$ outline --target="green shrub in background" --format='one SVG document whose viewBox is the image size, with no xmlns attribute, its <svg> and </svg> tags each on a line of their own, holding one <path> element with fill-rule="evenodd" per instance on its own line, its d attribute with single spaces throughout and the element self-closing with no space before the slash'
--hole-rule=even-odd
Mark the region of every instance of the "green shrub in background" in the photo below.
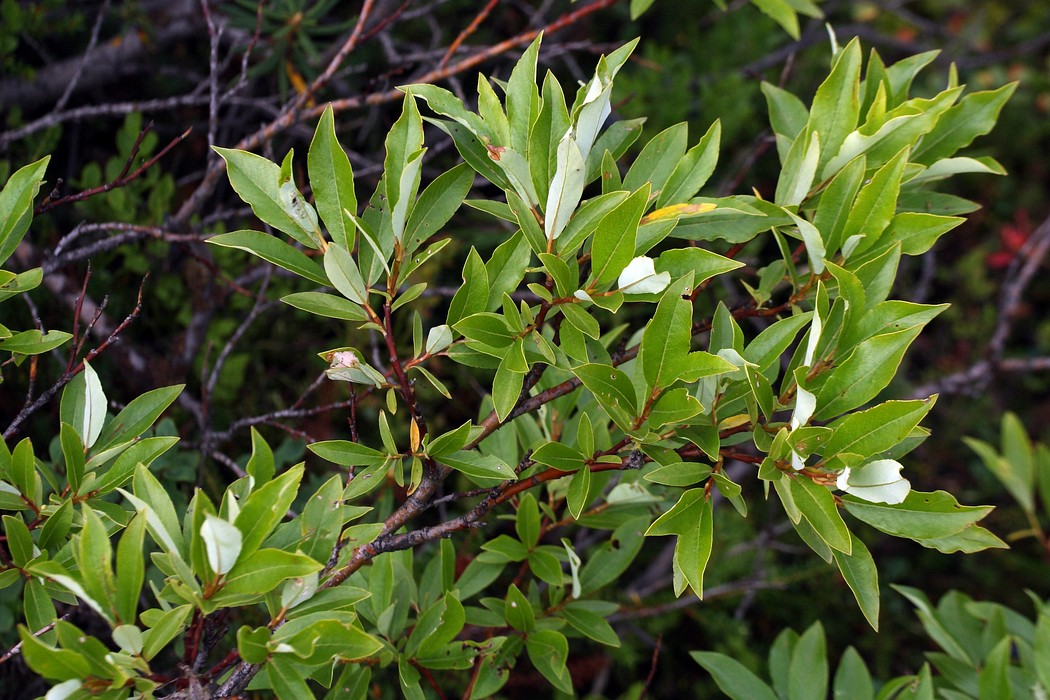
<svg viewBox="0 0 1050 700">
<path fill-rule="evenodd" d="M 763 499 L 779 500 L 803 542 L 840 571 L 873 628 L 878 626 L 879 594 L 875 562 L 849 526 L 857 521 L 941 551 L 975 551 L 1003 543 L 977 523 L 991 508 L 961 505 L 947 492 L 918 493 L 901 473 L 906 457 L 927 435 L 919 425 L 934 400 L 879 401 L 908 347 L 943 307 L 888 299 L 902 256 L 922 256 L 972 205 L 934 189 L 941 179 L 961 172 L 1002 173 L 995 160 L 956 154 L 991 128 L 1012 87 L 965 95 L 954 79 L 933 98 L 909 98 L 909 84 L 932 56 L 886 65 L 873 53 L 864 71 L 858 41 L 842 47 L 810 105 L 772 84 L 764 87 L 782 169 L 774 192 L 714 198 L 697 196 L 718 163 L 720 124 L 691 141 L 684 123 L 653 136 L 626 169 L 617 161 L 642 132 L 638 120 L 608 123 L 614 80 L 634 44 L 600 58 L 593 77 L 569 96 L 553 75 L 536 76 L 537 40 L 502 85 L 479 79 L 477 112 L 433 84 L 407 87 L 403 111 L 387 136 L 383 178 L 368 202 L 360 201 L 329 110 L 320 120 L 299 182 L 292 152 L 279 164 L 243 151 L 221 149 L 233 187 L 261 220 L 291 240 L 248 229 L 214 236 L 213 245 L 248 251 L 301 278 L 302 289 L 282 300 L 312 315 L 310 325 L 346 324 L 347 345 L 319 350 L 329 376 L 351 393 L 351 440 L 319 441 L 310 451 L 341 468 L 317 488 L 305 489 L 301 464 L 277 475 L 272 450 L 256 432 L 245 475 L 213 498 L 199 489 L 181 514 L 148 465 L 174 442 L 150 430 L 179 388 L 155 389 L 108 418 L 105 394 L 89 365 L 64 389 L 57 451 L 45 462 L 27 439 L 0 459 L 8 554 L 0 582 L 25 588 L 21 654 L 35 671 L 57 685 L 53 697 L 163 695 L 173 688 L 225 697 L 266 688 L 281 697 L 383 693 L 425 698 L 432 689 L 477 698 L 493 695 L 527 662 L 561 694 L 575 691 L 567 662 L 571 645 L 621 643 L 607 619 L 619 606 L 618 583 L 651 538 L 674 537 L 666 584 L 676 596 L 705 594 L 704 574 L 720 540 Z M 419 312 L 424 272 L 457 236 L 449 221 L 463 203 L 509 224 L 509 235 L 456 261 L 464 279 L 439 318 Z M 464 162 L 422 185 L 425 121 L 449 134 Z M 53 600 L 90 606 L 111 629 L 112 646 L 55 617 Z M 819 627 L 775 646 L 782 658 L 824 658 Z M 449 381 L 453 363 L 467 367 L 487 396 L 475 403 Z M 14 199 L 24 224 L 43 174 L 41 165 Z M 441 417 L 467 402 L 478 417 L 438 432 Z"/>
<path fill-rule="evenodd" d="M 915 608 L 924 632 L 939 650 L 926 653 L 927 660 L 915 675 L 893 677 L 876 686 L 864 661 L 852 646 L 844 649 L 830 685 L 835 697 L 886 700 L 890 698 L 1008 700 L 1044 699 L 1050 686 L 1050 604 L 1035 592 L 1026 591 L 1037 613 L 1034 620 L 1011 608 L 994 602 L 977 601 L 958 591 L 948 592 L 935 607 L 921 590 L 904 586 L 894 586 Z M 801 635 L 789 629 L 780 634 L 770 649 L 768 664 L 771 687 L 730 656 L 711 652 L 693 652 L 692 657 L 714 677 L 720 689 L 733 700 L 761 700 L 788 697 L 827 698 L 829 684 L 828 651 L 823 628 L 818 621 Z M 981 458 L 982 462 L 1016 501 L 1030 527 L 1011 534 L 1008 540 L 1035 537 L 1046 551 L 1047 535 L 1041 520 L 1045 519 L 1050 498 L 1050 450 L 1043 444 L 1031 442 L 1016 415 L 1006 412 L 1001 423 L 1001 451 L 980 440 L 969 438 L 965 441 Z"/>
</svg>

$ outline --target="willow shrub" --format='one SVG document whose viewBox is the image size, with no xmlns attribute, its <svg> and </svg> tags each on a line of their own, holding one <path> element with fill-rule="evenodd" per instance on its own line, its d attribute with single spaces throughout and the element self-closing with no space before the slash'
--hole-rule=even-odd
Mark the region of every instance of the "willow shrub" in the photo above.
<svg viewBox="0 0 1050 700">
<path fill-rule="evenodd" d="M 406 697 L 422 697 L 429 683 L 479 699 L 497 692 L 523 656 L 560 692 L 574 690 L 566 658 L 582 639 L 616 647 L 619 634 L 606 618 L 618 608 L 623 579 L 649 538 L 675 538 L 668 582 L 676 595 L 704 596 L 704 572 L 720 533 L 761 499 L 776 499 L 814 554 L 839 568 L 871 626 L 879 624 L 878 568 L 850 525 L 858 522 L 948 553 L 1003 545 L 978 523 L 991 508 L 960 505 L 949 492 L 915 492 L 902 472 L 907 454 L 926 438 L 920 423 L 935 399 L 879 401 L 912 341 L 944 307 L 889 299 L 902 256 L 922 256 L 975 205 L 935 189 L 950 174 L 1003 172 L 995 160 L 955 155 L 992 127 L 1013 86 L 965 95 L 952 74 L 944 91 L 930 98 L 909 98 L 910 84 L 932 53 L 885 66 L 873 51 L 864 72 L 857 40 L 840 49 L 810 105 L 780 87 L 764 86 L 782 170 L 774 192 L 711 198 L 698 195 L 717 165 L 720 129 L 717 121 L 691 146 L 686 123 L 656 134 L 625 169 L 619 160 L 641 133 L 641 120 L 608 122 L 614 78 L 634 48 L 632 43 L 600 59 L 593 77 L 570 96 L 549 72 L 537 87 L 537 39 L 504 84 L 480 78 L 476 111 L 437 85 L 407 86 L 403 111 L 386 138 L 384 174 L 370 200 L 361 203 L 329 110 L 320 120 L 306 159 L 309 184 L 294 182 L 292 153 L 279 164 L 246 152 L 220 148 L 232 185 L 260 220 L 289 238 L 250 229 L 217 235 L 209 243 L 245 250 L 302 278 L 302 289 L 282 300 L 345 332 L 355 346 L 321 349 L 329 378 L 354 393 L 357 440 L 312 443 L 310 451 L 339 468 L 289 516 L 304 481 L 302 464 L 276 475 L 271 450 L 256 432 L 246 475 L 214 498 L 199 490 L 181 515 L 148 465 L 173 439 L 141 438 L 179 388 L 158 389 L 109 418 L 101 385 L 86 372 L 63 393 L 60 449 L 54 463 L 39 458 L 28 440 L 0 453 L 0 488 L 8 550 L 0 581 L 25 588 L 21 654 L 35 671 L 59 685 L 56 697 L 151 695 L 163 682 L 212 683 L 219 697 L 265 687 L 285 698 L 308 697 L 319 687 L 361 698 L 368 687 L 398 688 Z M 509 232 L 485 255 L 473 248 L 454 263 L 442 252 L 458 235 L 450 221 L 466 199 L 466 205 L 508 224 Z M 463 161 L 422 186 L 425 121 L 450 135 Z M 65 621 L 34 637 L 54 616 L 53 600 L 92 607 L 113 629 L 109 647 Z M 439 434 L 433 427 L 469 399 L 451 380 L 453 362 L 465 366 L 488 393 L 474 419 Z M 462 283 L 438 316 L 422 306 L 426 266 L 462 268 Z M 179 672 L 164 651 L 174 645 L 191 665 Z M 480 550 L 457 548 L 468 529 L 481 536 Z M 365 354 L 371 335 L 383 351 Z"/>
</svg>

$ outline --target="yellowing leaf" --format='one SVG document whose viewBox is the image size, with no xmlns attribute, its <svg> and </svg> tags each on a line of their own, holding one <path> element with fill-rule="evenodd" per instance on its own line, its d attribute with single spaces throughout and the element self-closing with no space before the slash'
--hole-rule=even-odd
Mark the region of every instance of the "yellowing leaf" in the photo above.
<svg viewBox="0 0 1050 700">
<path fill-rule="evenodd" d="M 696 203 L 692 204 L 677 204 L 661 208 L 652 212 L 641 219 L 641 224 L 646 224 L 656 221 L 701 214 L 715 209 L 717 205 L 713 203 Z"/>
</svg>

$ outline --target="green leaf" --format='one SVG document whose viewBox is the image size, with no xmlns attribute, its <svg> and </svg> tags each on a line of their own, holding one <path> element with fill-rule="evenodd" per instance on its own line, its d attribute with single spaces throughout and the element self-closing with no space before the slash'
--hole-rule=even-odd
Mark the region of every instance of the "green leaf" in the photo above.
<svg viewBox="0 0 1050 700">
<path fill-rule="evenodd" d="M 299 250 L 272 236 L 258 231 L 242 230 L 235 232 L 213 236 L 206 242 L 219 246 L 244 250 L 310 281 L 323 286 L 329 286 L 330 282 L 319 265 Z"/>
<path fill-rule="evenodd" d="M 116 588 L 115 605 L 118 619 L 127 624 L 134 624 L 145 575 L 145 562 L 142 550 L 146 527 L 146 518 L 137 513 L 129 523 L 119 541 L 116 553 Z"/>
<path fill-rule="evenodd" d="M 115 460 L 113 464 L 100 478 L 93 488 L 97 495 L 103 495 L 125 485 L 134 473 L 139 463 L 149 466 L 158 457 L 179 442 L 177 437 L 153 437 L 142 439 L 128 448 Z"/>
<path fill-rule="evenodd" d="M 686 581 L 700 599 L 703 599 L 703 576 L 713 548 L 713 515 L 711 501 L 704 497 L 699 503 L 699 512 L 694 524 L 678 536 L 674 554 L 674 563 L 683 574 Z"/>
<path fill-rule="evenodd" d="M 151 535 L 159 537 L 166 542 L 164 547 L 166 551 L 173 549 L 177 552 L 183 551 L 184 544 L 181 530 L 172 500 L 161 483 L 143 464 L 139 463 L 135 470 L 133 490 L 135 497 L 148 507 L 147 523 L 150 527 Z M 142 510 L 136 502 L 136 510 Z"/>
<path fill-rule="evenodd" d="M 167 408 L 180 394 L 185 385 L 180 384 L 151 390 L 137 397 L 130 402 L 106 425 L 97 442 L 100 449 L 136 438 L 150 428 Z"/>
<path fill-rule="evenodd" d="M 439 176 L 425 189 L 414 206 L 406 227 L 405 238 L 407 244 L 405 249 L 409 254 L 445 226 L 459 208 L 473 184 L 474 174 L 471 168 L 466 164 L 460 164 Z"/>
<path fill-rule="evenodd" d="M 87 660 L 79 653 L 66 649 L 59 649 L 46 644 L 33 636 L 32 631 L 27 630 L 24 626 L 19 626 L 18 631 L 22 643 L 21 654 L 27 665 L 42 676 L 48 679 L 57 681 L 74 680 L 81 680 L 91 675 L 92 668 Z"/>
<path fill-rule="evenodd" d="M 54 623 L 58 616 L 52 597 L 39 578 L 27 577 L 22 593 L 25 621 L 31 630 L 40 631 Z M 56 634 L 52 631 L 39 633 L 38 638 L 47 643 L 53 643 Z M 21 579 L 21 572 L 13 568 L 6 571 L 13 573 L 16 579 Z"/>
<path fill-rule="evenodd" d="M 443 456 L 440 461 L 455 470 L 474 478 L 483 479 L 517 479 L 514 469 L 493 455 L 484 455 L 472 450 L 461 450 L 452 454 Z"/>
<path fill-rule="evenodd" d="M 510 145 L 520 153 L 526 153 L 529 146 L 530 130 L 534 120 L 539 115 L 540 101 L 536 83 L 537 62 L 542 35 L 538 35 L 524 52 L 513 68 L 506 87 L 506 108 L 508 128 L 510 133 Z"/>
<path fill-rule="evenodd" d="M 582 365 L 571 370 L 587 389 L 591 391 L 622 429 L 629 430 L 630 426 L 620 425 L 624 415 L 633 418 L 637 413 L 635 390 L 632 382 L 623 371 L 609 365 L 595 363 Z"/>
<path fill-rule="evenodd" d="M 473 314 L 457 322 L 454 326 L 455 330 L 467 338 L 494 348 L 505 348 L 513 342 L 514 335 L 508 327 L 502 316 L 492 313 L 485 312 Z"/>
<path fill-rule="evenodd" d="M 894 215 L 876 249 L 900 243 L 902 254 L 915 256 L 925 254 L 941 236 L 962 224 L 966 220 L 957 216 L 943 216 L 930 213 L 904 212 Z"/>
<path fill-rule="evenodd" d="M 845 139 L 857 126 L 860 108 L 859 85 L 862 55 L 859 39 L 854 38 L 841 50 L 835 60 L 830 74 L 816 91 L 809 117 L 808 130 L 819 134 L 822 152 L 818 172 L 822 172 L 825 165 L 837 154 Z"/>
<path fill-rule="evenodd" d="M 812 222 L 823 238 L 828 253 L 833 254 L 840 248 L 845 240 L 843 234 L 854 206 L 855 199 L 860 189 L 866 170 L 866 159 L 861 156 L 851 161 L 837 173 L 821 195 Z"/>
<path fill-rule="evenodd" d="M 564 471 L 575 471 L 583 466 L 587 458 L 583 453 L 561 442 L 546 442 L 536 449 L 531 456 L 532 461 Z"/>
<path fill-rule="evenodd" d="M 841 238 L 837 243 L 843 244 L 854 236 L 863 236 L 853 252 L 860 253 L 876 244 L 879 240 L 895 213 L 901 178 L 908 160 L 908 150 L 903 150 L 892 159 L 880 168 L 860 190 L 855 203 L 843 228 Z"/>
<path fill-rule="evenodd" d="M 23 355 L 36 355 L 44 353 L 62 345 L 72 337 L 69 333 L 58 331 L 50 331 L 42 334 L 39 330 L 34 329 L 17 333 L 5 339 L 0 342 L 0 351 L 15 353 Z"/>
<path fill-rule="evenodd" d="M 375 466 L 384 463 L 388 457 L 384 453 L 361 444 L 343 440 L 320 441 L 307 446 L 308 449 L 322 458 L 342 466 Z"/>
<path fill-rule="evenodd" d="M 557 242 L 557 250 L 563 259 L 574 253 L 595 230 L 599 221 L 615 208 L 622 204 L 630 194 L 625 191 L 612 191 L 588 200 L 579 207 Z"/>
<path fill-rule="evenodd" d="M 655 194 L 662 192 L 676 166 L 685 157 L 688 135 L 688 125 L 683 122 L 669 127 L 651 139 L 642 150 L 628 171 L 623 183 L 624 188 L 632 192 L 639 190 L 648 182 L 651 186 L 650 191 Z"/>
<path fill-rule="evenodd" d="M 640 346 L 638 361 L 641 365 L 646 382 L 650 387 L 659 388 L 669 386 L 678 379 L 672 368 L 683 362 L 689 350 L 691 321 L 692 315 L 691 305 L 681 297 L 691 285 L 691 276 L 687 275 L 671 284 L 663 294 L 653 317 L 646 326 Z"/>
<path fill-rule="evenodd" d="M 1008 549 L 1008 545 L 996 535 L 982 527 L 976 525 L 972 525 L 955 534 L 943 538 L 925 539 L 915 539 L 922 546 L 948 554 L 960 552 L 968 554 L 991 549 Z"/>
<path fill-rule="evenodd" d="M 362 276 L 357 264 L 348 250 L 338 245 L 333 243 L 328 248 L 324 255 L 324 269 L 333 286 L 345 297 L 351 301 L 364 306 L 368 305 L 369 289 Z"/>
<path fill-rule="evenodd" d="M 696 145 L 688 151 L 675 168 L 657 199 L 655 207 L 659 209 L 668 205 L 686 202 L 697 194 L 707 181 L 713 172 L 718 159 L 721 133 L 721 122 L 716 120 Z"/>
<path fill-rule="evenodd" d="M 0 263 L 6 262 L 21 242 L 31 222 L 33 215 L 33 201 L 41 186 L 46 169 L 50 159 L 50 154 L 17 170 L 8 180 L 0 193 Z"/>
<path fill-rule="evenodd" d="M 558 144 L 571 125 L 563 91 L 555 76 L 549 70 L 543 80 L 541 106 L 530 127 L 529 139 L 527 153 L 533 185 L 541 201 L 547 201 L 549 185 L 556 169 Z"/>
<path fill-rule="evenodd" d="M 777 696 L 770 687 L 757 676 L 733 658 L 720 653 L 699 651 L 693 651 L 689 654 L 695 661 L 711 674 L 721 691 L 734 700 L 777 700 Z"/>
<path fill-rule="evenodd" d="M 32 537 L 23 520 L 18 515 L 4 515 L 2 517 L 7 544 L 12 561 L 16 566 L 23 567 L 34 558 Z"/>
<path fill-rule="evenodd" d="M 922 326 L 915 326 L 893 333 L 888 333 L 870 338 L 861 343 L 842 363 L 831 372 L 817 395 L 817 408 L 814 414 L 815 419 L 827 419 L 853 409 L 875 397 L 894 377 L 905 352 L 921 331 Z"/>
<path fill-rule="evenodd" d="M 369 319 L 359 304 L 354 303 L 342 297 L 318 292 L 302 292 L 287 295 L 281 298 L 282 302 L 309 313 L 320 316 L 355 322 L 363 322 Z"/>
<path fill-rule="evenodd" d="M 185 629 L 186 620 L 192 610 L 192 606 L 188 604 L 169 609 L 165 613 L 155 609 L 142 614 L 142 619 L 150 628 L 144 635 L 143 656 L 146 660 L 150 660 L 163 650 L 167 644 Z M 147 615 L 151 612 L 157 615 Z"/>
<path fill-rule="evenodd" d="M 1050 687 L 1050 609 L 1044 608 L 1039 613 L 1035 630 L 1033 649 L 1034 658 L 1033 665 L 1037 678 L 1044 688 Z"/>
<path fill-rule="evenodd" d="M 766 100 L 771 126 L 776 137 L 776 143 L 780 162 L 784 163 L 791 145 L 807 123 L 809 116 L 808 110 L 804 103 L 792 93 L 770 83 L 762 81 L 761 89 Z"/>
<path fill-rule="evenodd" d="M 314 695 L 300 670 L 300 663 L 295 657 L 288 654 L 274 654 L 265 666 L 268 682 L 276 697 L 281 698 L 306 698 Z"/>
<path fill-rule="evenodd" d="M 493 382 L 491 393 L 494 411 L 501 422 L 506 421 L 517 404 L 523 388 L 525 372 L 515 365 L 515 357 L 519 357 L 514 349 L 518 347 L 520 352 L 520 342 L 516 345 L 512 345 L 507 351 L 497 369 Z"/>
<path fill-rule="evenodd" d="M 722 256 L 700 247 L 687 247 L 666 250 L 656 259 L 654 267 L 657 273 L 668 272 L 674 280 L 693 272 L 693 283 L 694 287 L 713 277 L 726 273 L 744 266 L 741 262 Z"/>
<path fill-rule="evenodd" d="M 601 334 L 601 329 L 597 320 L 586 310 L 579 305 L 571 302 L 559 306 L 567 321 L 584 335 L 597 340 Z"/>
<path fill-rule="evenodd" d="M 874 700 L 874 687 L 870 673 L 855 648 L 850 646 L 843 652 L 834 679 L 834 687 L 833 696 L 835 700 Z M 856 552 L 856 543 L 854 548 Z"/>
<path fill-rule="evenodd" d="M 804 475 L 789 479 L 792 496 L 795 504 L 819 535 L 832 549 L 849 554 L 851 543 L 850 533 L 838 511 L 834 497 L 827 488 L 816 483 Z"/>
<path fill-rule="evenodd" d="M 443 434 L 430 440 L 426 453 L 436 458 L 461 450 L 469 439 L 471 424 L 469 420 L 457 428 Z"/>
<path fill-rule="evenodd" d="M 535 613 L 529 601 L 516 585 L 512 583 L 508 589 L 504 607 L 504 618 L 511 627 L 522 632 L 531 632 L 535 626 Z"/>
<path fill-rule="evenodd" d="M 582 602 L 573 602 L 562 609 L 561 614 L 571 627 L 587 637 L 601 644 L 616 648 L 620 646 L 620 639 L 612 627 L 605 618 L 583 606 Z"/>
<path fill-rule="evenodd" d="M 266 627 L 251 628 L 246 625 L 239 627 L 236 635 L 237 643 L 237 649 L 241 657 L 246 663 L 261 664 L 266 661 L 270 654 L 268 647 L 271 637 L 271 631 Z"/>
<path fill-rule="evenodd" d="M 106 416 L 107 401 L 96 371 L 85 361 L 83 371 L 75 377 L 64 387 L 60 404 L 60 421 L 73 427 L 82 440 L 85 450 L 94 445 L 101 433 Z"/>
<path fill-rule="evenodd" d="M 852 453 L 867 457 L 875 456 L 900 444 L 929 412 L 936 402 L 936 396 L 927 399 L 906 401 L 889 401 L 869 409 L 844 416 L 830 425 L 834 432 L 821 451 L 826 458 L 842 453 Z"/>
<path fill-rule="evenodd" d="M 73 513 L 72 500 L 67 500 L 47 518 L 41 530 L 39 538 L 39 548 L 46 552 L 65 543 L 72 523 Z"/>
<path fill-rule="evenodd" d="M 798 40 L 800 34 L 797 13 L 788 0 L 751 0 L 751 3 L 782 27 L 793 39 Z"/>
<path fill-rule="evenodd" d="M 999 640 L 985 658 L 983 665 L 979 672 L 978 689 L 978 696 L 984 700 L 1011 700 L 1017 697 L 1012 688 L 1011 677 L 1011 658 L 1014 652 L 1014 640 L 1008 637 Z"/>
<path fill-rule="evenodd" d="M 67 423 L 62 423 L 60 430 L 60 440 L 66 474 L 70 486 L 74 493 L 78 491 L 84 475 L 85 459 L 85 447 L 77 431 Z"/>
<path fill-rule="evenodd" d="M 212 146 L 213 150 L 221 156 L 226 163 L 230 183 L 241 199 L 250 205 L 253 211 L 260 220 L 287 234 L 306 247 L 316 249 L 319 244 L 313 232 L 305 229 L 287 210 L 280 193 L 281 167 L 263 157 L 241 150 Z M 224 234 L 208 240 L 219 245 L 227 245 L 216 242 L 216 238 L 223 238 L 235 234 Z M 264 254 L 256 252 L 258 256 L 270 260 Z M 269 260 L 283 267 L 279 261 Z M 228 247 L 243 247 L 236 244 Z M 253 252 L 251 248 L 242 248 Z M 293 268 L 285 268 L 295 272 Z"/>
<path fill-rule="evenodd" d="M 515 522 L 515 530 L 521 542 L 531 549 L 538 545 L 540 534 L 540 515 L 535 496 L 530 492 L 526 492 L 519 501 Z"/>
<path fill-rule="evenodd" d="M 915 161 L 928 164 L 950 156 L 960 149 L 970 145 L 974 139 L 991 131 L 995 124 L 1002 108 L 1012 95 L 1018 85 L 1014 82 L 1003 86 L 995 90 L 977 92 L 966 96 L 950 109 L 946 111 L 932 131 L 925 136 L 915 150 Z"/>
<path fill-rule="evenodd" d="M 322 564 L 302 554 L 266 548 L 258 550 L 249 556 L 242 556 L 226 576 L 224 584 L 212 600 L 217 605 L 233 606 L 243 604 L 273 590 L 285 579 L 303 577 L 318 571 L 322 568 Z"/>
<path fill-rule="evenodd" d="M 782 207 L 794 207 L 802 203 L 808 196 L 813 185 L 821 152 L 820 136 L 817 132 L 803 131 L 796 139 L 787 154 L 775 191 L 774 202 Z"/>
<path fill-rule="evenodd" d="M 825 636 L 823 628 L 819 620 L 804 632 L 795 645 L 790 659 L 788 686 L 788 700 L 823 700 L 827 697 L 828 677 L 828 667 Z"/>
<path fill-rule="evenodd" d="M 457 291 L 450 302 L 447 319 L 447 324 L 453 326 L 466 317 L 477 313 L 486 311 L 490 290 L 490 284 L 484 263 L 475 249 L 471 248 L 463 268 L 463 284 Z"/>
<path fill-rule="evenodd" d="M 338 141 L 335 130 L 333 109 L 330 104 L 322 113 L 308 151 L 308 172 L 317 210 L 333 241 L 350 251 L 354 247 L 355 228 L 352 224 L 348 226 L 344 213 L 344 209 L 356 214 L 358 205 L 354 188 L 354 176 L 348 157 Z"/>
<path fill-rule="evenodd" d="M 848 512 L 855 517 L 888 534 L 913 539 L 934 539 L 947 537 L 959 533 L 991 512 L 992 506 L 961 506 L 952 495 L 943 491 L 925 493 L 912 490 L 901 504 L 893 505 L 867 502 L 848 495 L 842 497 L 843 504 Z"/>
<path fill-rule="evenodd" d="M 700 403 L 687 389 L 680 387 L 664 392 L 651 408 L 648 417 L 650 426 L 655 427 L 684 423 L 703 412 L 703 407 Z"/>
<path fill-rule="evenodd" d="M 609 283 L 616 279 L 635 255 L 635 242 L 639 223 L 648 203 L 650 192 L 648 185 L 643 185 L 623 202 L 602 218 L 595 231 L 592 246 L 592 276 L 599 285 Z"/>
<path fill-rule="evenodd" d="M 591 494 L 590 496 L 592 478 L 589 467 L 576 470 L 578 471 L 572 476 L 566 496 L 566 502 L 570 513 L 574 519 L 579 519 L 584 509 L 591 501 Z"/>
<path fill-rule="evenodd" d="M 838 550 L 832 550 L 839 569 L 854 595 L 862 612 L 870 625 L 877 633 L 880 601 L 879 597 L 878 572 L 871 555 L 861 540 L 850 532 L 851 548 L 849 555 Z"/>
<path fill-rule="evenodd" d="M 250 557 L 285 516 L 297 494 L 304 470 L 303 465 L 297 465 L 253 491 L 243 503 L 234 523 L 236 527 L 243 535 L 240 557 Z"/>
<path fill-rule="evenodd" d="M 539 629 L 527 635 L 525 645 L 530 660 L 535 668 L 556 688 L 563 693 L 572 694 L 573 690 L 571 677 L 566 666 L 568 651 L 568 643 L 563 634 L 550 629 Z"/>
</svg>

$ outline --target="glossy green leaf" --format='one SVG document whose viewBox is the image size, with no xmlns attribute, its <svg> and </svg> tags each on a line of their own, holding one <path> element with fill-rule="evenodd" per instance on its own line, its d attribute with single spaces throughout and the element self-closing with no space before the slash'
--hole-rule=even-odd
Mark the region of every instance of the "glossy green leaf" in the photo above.
<svg viewBox="0 0 1050 700">
<path fill-rule="evenodd" d="M 838 511 L 834 497 L 827 488 L 804 476 L 798 476 L 789 480 L 792 495 L 794 503 L 824 541 L 833 549 L 848 554 L 850 553 L 851 541 L 850 533 Z"/>
<path fill-rule="evenodd" d="M 828 667 L 825 636 L 823 628 L 819 621 L 806 630 L 799 638 L 793 650 L 789 667 L 788 700 L 826 700 L 828 687 Z"/>
<path fill-rule="evenodd" d="M 714 679 L 720 690 L 733 700 L 777 700 L 777 695 L 757 676 L 736 660 L 726 655 L 714 652 L 694 651 L 689 655 L 708 672 Z"/>
<path fill-rule="evenodd" d="M 935 539 L 955 535 L 987 515 L 993 509 L 989 506 L 961 506 L 952 495 L 943 491 L 925 493 L 912 490 L 902 504 L 892 505 L 867 502 L 848 495 L 842 497 L 844 507 L 853 516 L 888 534 L 913 539 Z"/>
<path fill-rule="evenodd" d="M 819 172 L 837 154 L 847 136 L 856 128 L 860 109 L 859 84 L 862 56 L 859 39 L 853 38 L 837 55 L 830 74 L 816 91 L 809 117 L 808 130 L 820 134 L 821 152 Z"/>
<path fill-rule="evenodd" d="M 317 292 L 302 292 L 287 295 L 281 298 L 282 302 L 309 313 L 320 316 L 355 322 L 363 322 L 369 319 L 359 304 L 352 302 L 345 298 L 329 294 Z"/>
<path fill-rule="evenodd" d="M 136 438 L 148 430 L 180 394 L 185 385 L 179 384 L 149 391 L 131 400 L 104 428 L 97 443 L 99 449 Z"/>
<path fill-rule="evenodd" d="M 145 573 L 145 562 L 142 549 L 146 530 L 146 518 L 138 513 L 131 520 L 121 536 L 116 551 L 116 590 L 115 603 L 118 619 L 127 624 L 131 624 L 135 621 Z"/>
<path fill-rule="evenodd" d="M 844 416 L 829 425 L 835 431 L 820 452 L 827 458 L 840 453 L 851 453 L 868 457 L 877 455 L 901 443 L 930 411 L 935 404 L 936 396 L 928 399 L 905 401 L 889 401 L 871 408 Z"/>
<path fill-rule="evenodd" d="M 848 411 L 874 398 L 894 377 L 905 352 L 921 331 L 921 326 L 915 326 L 897 332 L 879 335 L 864 341 L 831 373 L 817 395 L 817 409 L 813 417 L 819 419 L 826 419 Z"/>
<path fill-rule="evenodd" d="M 655 136 L 647 143 L 632 165 L 624 179 L 624 188 L 634 193 L 649 182 L 651 192 L 658 193 L 662 191 L 675 168 L 685 155 L 687 146 L 688 126 L 684 122 L 673 125 Z"/>
<path fill-rule="evenodd" d="M 330 104 L 322 113 L 308 151 L 308 172 L 317 210 L 333 241 L 349 250 L 354 247 L 355 229 L 352 223 L 348 226 L 343 209 L 356 213 L 358 205 L 354 188 L 354 176 L 350 162 L 336 136 L 333 110 Z"/>
<path fill-rule="evenodd" d="M 312 232 L 304 229 L 300 222 L 288 212 L 280 193 L 281 167 L 263 157 L 241 150 L 212 146 L 213 150 L 221 156 L 226 163 L 227 171 L 232 187 L 243 200 L 250 205 L 256 216 L 262 221 L 287 234 L 303 245 L 315 249 L 320 245 Z M 208 240 L 219 245 L 228 245 L 215 239 L 233 240 L 225 237 L 234 234 L 224 234 Z M 244 248 L 266 259 L 264 255 L 249 248 Z M 242 247 L 237 244 L 228 247 Z M 274 260 L 269 260 L 277 264 L 282 264 Z"/>
<path fill-rule="evenodd" d="M 862 612 L 870 625 L 877 633 L 880 602 L 877 569 L 869 552 L 861 540 L 850 532 L 851 548 L 848 554 L 838 550 L 832 550 L 836 563 L 844 579 L 852 591 Z"/>
<path fill-rule="evenodd" d="M 440 461 L 455 470 L 475 478 L 484 479 L 516 479 L 514 469 L 493 455 L 484 455 L 472 450 L 461 450 L 442 457 Z"/>
<path fill-rule="evenodd" d="M 1002 108 L 1015 91 L 1018 83 L 1010 83 L 997 89 L 972 93 L 964 97 L 943 115 L 933 130 L 925 136 L 916 149 L 915 160 L 921 163 L 931 163 L 950 156 L 958 150 L 971 144 L 974 139 L 989 132 L 995 124 Z"/>
<path fill-rule="evenodd" d="M 875 695 L 873 682 L 870 673 L 855 648 L 850 645 L 843 653 L 834 677 L 833 688 L 833 696 L 835 700 L 874 700 Z"/>
<path fill-rule="evenodd" d="M 669 286 L 663 294 L 653 317 L 646 326 L 640 348 L 638 361 L 641 365 L 646 382 L 650 387 L 665 387 L 677 380 L 673 367 L 682 362 L 689 350 L 691 319 L 691 305 L 680 297 L 691 285 L 691 276 L 687 275 Z"/>
<path fill-rule="evenodd" d="M 571 678 L 566 665 L 568 653 L 568 643 L 565 637 L 561 633 L 548 629 L 539 629 L 527 636 L 525 644 L 529 658 L 535 668 L 556 688 L 561 692 L 571 694 L 573 690 Z"/>
<path fill-rule="evenodd" d="M 207 239 L 207 242 L 218 246 L 243 250 L 259 257 L 310 281 L 323 286 L 328 286 L 330 282 L 319 265 L 299 250 L 273 236 L 258 231 L 242 230 L 235 232 L 217 235 Z"/>
</svg>

